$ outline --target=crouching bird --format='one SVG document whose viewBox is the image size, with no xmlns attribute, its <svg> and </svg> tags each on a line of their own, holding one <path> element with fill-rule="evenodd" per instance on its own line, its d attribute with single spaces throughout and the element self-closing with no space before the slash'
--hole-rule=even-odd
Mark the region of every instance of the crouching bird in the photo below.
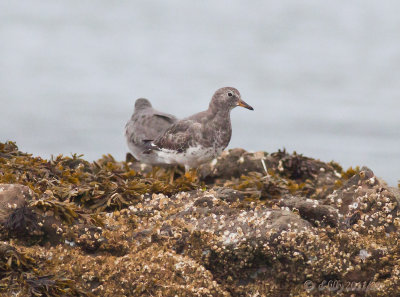
<svg viewBox="0 0 400 297">
<path fill-rule="evenodd" d="M 213 159 L 219 156 L 228 145 L 230 141 L 232 133 L 230 114 L 232 109 L 239 106 L 252 110 L 254 109 L 241 99 L 241 95 L 238 90 L 232 87 L 225 87 L 217 90 L 212 97 L 211 101 L 207 110 L 195 114 L 189 117 L 177 121 L 170 126 L 162 133 L 151 141 L 146 141 L 146 148 L 142 153 L 158 163 L 176 165 L 183 165 L 187 173 L 192 168 L 196 168 L 200 165 Z"/>
<path fill-rule="evenodd" d="M 141 162 L 150 165 L 162 165 L 165 163 L 159 163 L 157 156 L 150 154 L 143 154 L 147 147 L 147 143 L 155 139 L 161 135 L 173 124 L 177 122 L 177 118 L 172 115 L 155 110 L 147 99 L 143 98 L 136 99 L 134 112 L 125 127 L 125 135 L 128 146 L 134 157 Z"/>
</svg>

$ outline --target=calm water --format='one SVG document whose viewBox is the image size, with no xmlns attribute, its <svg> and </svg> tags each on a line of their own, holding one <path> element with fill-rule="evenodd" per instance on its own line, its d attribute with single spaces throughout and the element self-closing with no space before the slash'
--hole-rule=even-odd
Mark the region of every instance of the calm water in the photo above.
<svg viewBox="0 0 400 297">
<path fill-rule="evenodd" d="M 123 128 L 133 109 L 134 100 L 138 97 L 148 97 L 156 108 L 184 117 L 206 108 L 214 91 L 221 86 L 236 86 L 244 99 L 255 108 L 254 112 L 239 108 L 232 111 L 233 136 L 230 146 L 271 152 L 283 147 L 326 161 L 335 160 L 345 166 L 366 165 L 394 185 L 400 178 L 400 84 L 400 2 L 394 0 L 380 1 L 253 1 L 250 7 L 245 1 L 97 1 L 1 1 L 0 9 L 0 141 L 15 140 L 22 150 L 46 157 L 55 154 L 83 153 L 89 159 L 97 159 L 104 153 L 111 153 L 118 159 L 123 159 L 127 150 L 123 135 Z"/>
</svg>

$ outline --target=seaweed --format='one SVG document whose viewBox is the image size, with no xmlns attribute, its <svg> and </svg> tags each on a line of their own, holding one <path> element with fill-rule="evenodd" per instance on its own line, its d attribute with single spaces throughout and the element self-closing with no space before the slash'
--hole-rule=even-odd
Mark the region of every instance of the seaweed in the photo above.
<svg viewBox="0 0 400 297">
<path fill-rule="evenodd" d="M 37 271 L 35 267 L 36 265 L 35 261 L 30 257 L 24 254 L 20 253 L 13 247 L 5 243 L 0 242 L 0 292 L 6 290 L 8 291 L 14 289 L 23 282 L 23 273 L 27 272 L 31 272 L 35 273 Z"/>
<path fill-rule="evenodd" d="M 41 234 L 40 227 L 38 223 L 38 219 L 37 215 L 33 212 L 31 208 L 25 207 L 20 207 L 22 208 L 15 209 L 8 217 L 5 222 L 4 226 L 9 236 L 15 236 L 22 237 L 33 234 L 37 234 L 37 235 Z"/>
<path fill-rule="evenodd" d="M 27 197 L 24 206 L 6 211 L 7 218 L 0 223 L 1 239 L 8 243 L 0 243 L 0 294 L 27 296 L 93 296 L 85 290 L 100 296 L 123 295 L 204 295 L 223 296 L 222 291 L 245 296 L 249 288 L 260 289 L 262 295 L 281 296 L 283 283 L 289 293 L 305 296 L 302 277 L 311 276 L 315 282 L 336 277 L 346 280 L 374 279 L 383 283 L 389 296 L 397 294 L 399 259 L 398 233 L 389 230 L 400 226 L 397 200 L 376 184 L 372 185 L 373 179 L 357 177 L 361 173 L 359 166 L 345 171 L 335 162 L 326 163 L 283 150 L 272 154 L 248 153 L 240 149 L 231 154 L 227 152 L 214 164 L 200 175 L 195 172 L 184 174 L 181 168 L 174 172 L 174 183 L 170 182 L 171 170 L 156 167 L 151 170 L 143 170 L 130 156 L 126 162 L 119 162 L 110 154 L 94 162 L 88 162 L 79 154 L 53 156 L 47 160 L 20 151 L 14 142 L 0 143 L 0 183 L 15 183 L 25 185 L 35 192 Z M 267 206 L 273 209 L 286 207 L 279 203 L 287 199 L 320 199 L 319 204 L 334 207 L 337 200 L 326 199 L 344 192 L 353 194 L 356 188 L 367 191 L 368 195 L 359 197 L 367 207 L 344 216 L 342 225 L 312 227 L 310 237 L 283 231 L 280 238 L 266 246 L 268 257 L 255 253 L 253 258 L 255 277 L 248 284 L 243 269 L 225 279 L 211 270 L 204 269 L 208 254 L 217 262 L 224 253 L 232 253 L 227 245 L 224 249 L 210 243 L 220 241 L 220 236 L 211 232 L 192 231 L 194 224 L 189 226 L 185 222 L 197 222 L 207 217 L 210 210 L 217 211 L 222 228 L 222 217 L 235 214 L 234 207 L 244 213 Z M 390 227 L 365 225 L 371 209 L 381 212 L 378 219 Z M 251 259 L 257 245 L 243 243 L 244 253 Z M 260 264 L 268 266 L 263 280 L 256 275 Z M 217 186 L 227 187 L 225 194 L 231 199 L 221 198 Z M 242 265 L 242 260 L 224 264 L 228 268 Z M 206 187 L 204 173 L 212 177 Z M 204 193 L 206 200 L 195 200 Z M 189 208 L 196 208 L 192 216 Z M 214 286 L 215 291 L 205 292 Z"/>
<path fill-rule="evenodd" d="M 19 272 L 35 270 L 34 266 L 35 262 L 33 259 L 26 255 L 18 252 L 14 247 L 5 243 L 0 242 L 0 279 L 2 279 L 11 272 Z"/>
<path fill-rule="evenodd" d="M 0 242 L 0 292 L 4 291 L 9 292 L 24 292 L 30 296 L 93 296 L 93 295 L 75 286 L 75 281 L 60 275 L 40 275 L 40 271 L 36 268 L 39 266 L 35 259 L 32 258 L 26 254 L 18 252 L 15 248 L 10 245 Z"/>
<path fill-rule="evenodd" d="M 66 202 L 62 202 L 50 199 L 38 199 L 40 200 L 33 201 L 30 205 L 30 207 L 39 209 L 45 212 L 50 212 L 55 218 L 59 218 L 64 221 L 70 224 L 77 218 L 80 217 L 76 211 L 76 207 L 74 204 Z"/>
<path fill-rule="evenodd" d="M 342 173 L 342 178 L 343 180 L 347 180 L 354 176 L 355 175 L 360 173 L 360 171 L 361 171 L 359 166 L 354 167 L 356 168 L 350 167 L 346 170 L 346 171 Z"/>
<path fill-rule="evenodd" d="M 156 179 L 131 170 L 126 162 L 118 162 L 110 155 L 105 155 L 97 161 L 90 163 L 82 159 L 82 155 L 73 154 L 70 158 L 60 155 L 52 158 L 48 161 L 19 151 L 15 143 L 8 142 L 0 145 L 0 164 L 2 168 L 0 175 L 0 183 L 16 183 L 27 185 L 39 196 L 46 195 L 52 199 L 37 201 L 31 206 L 55 210 L 64 220 L 70 223 L 76 216 L 74 208 L 65 202 L 71 202 L 80 207 L 83 206 L 91 210 L 98 212 L 106 210 L 121 209 L 138 202 L 143 194 L 150 193 L 160 193 L 171 195 L 181 191 L 186 191 L 195 189 L 201 186 L 194 176 L 183 176 L 177 178 L 173 184 L 169 183 L 169 174 L 162 169 Z"/>
<path fill-rule="evenodd" d="M 63 277 L 57 277 L 54 275 L 46 275 L 44 276 L 38 276 L 27 278 L 25 281 L 28 287 L 27 292 L 32 296 L 45 296 L 49 297 L 70 296 L 86 296 L 91 297 L 95 295 L 87 292 L 76 287 L 73 280 Z"/>
</svg>

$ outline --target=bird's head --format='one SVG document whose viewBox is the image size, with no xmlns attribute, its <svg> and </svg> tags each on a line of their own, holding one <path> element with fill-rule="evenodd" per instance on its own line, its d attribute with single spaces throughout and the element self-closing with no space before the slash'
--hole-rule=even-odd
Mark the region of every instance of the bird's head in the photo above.
<svg viewBox="0 0 400 297">
<path fill-rule="evenodd" d="M 138 110 L 147 108 L 152 107 L 152 106 L 149 100 L 144 98 L 140 98 L 135 101 L 135 110 Z"/>
<path fill-rule="evenodd" d="M 217 90 L 214 94 L 210 103 L 210 109 L 215 110 L 230 110 L 238 106 L 240 106 L 246 108 L 250 110 L 254 110 L 253 108 L 241 99 L 241 95 L 239 91 L 236 89 L 232 87 L 225 87 Z"/>
</svg>

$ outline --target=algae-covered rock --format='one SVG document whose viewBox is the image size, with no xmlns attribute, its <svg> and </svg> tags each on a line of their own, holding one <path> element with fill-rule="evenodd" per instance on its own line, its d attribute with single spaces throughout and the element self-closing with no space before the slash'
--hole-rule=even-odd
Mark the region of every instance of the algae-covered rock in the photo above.
<svg viewBox="0 0 400 297">
<path fill-rule="evenodd" d="M 388 186 L 366 167 L 344 170 L 335 162 L 325 163 L 299 154 L 280 151 L 270 154 L 264 152 L 250 153 L 240 149 L 226 151 L 217 159 L 200 167 L 197 174 L 184 175 L 182 170 L 175 171 L 175 180 L 171 185 L 169 168 L 150 168 L 130 158 L 125 162 L 118 162 L 109 154 L 94 162 L 88 162 L 78 155 L 54 157 L 48 161 L 19 151 L 14 142 L 0 143 L 0 232 L 1 236 L 0 249 L 0 296 L 311 296 L 398 296 L 400 284 L 400 195 L 399 190 Z"/>
<path fill-rule="evenodd" d="M 22 208 L 27 205 L 28 201 L 32 199 L 33 193 L 29 187 L 17 184 L 0 184 L 0 224 L 4 224 L 8 218 L 11 213 L 16 209 Z"/>
</svg>

